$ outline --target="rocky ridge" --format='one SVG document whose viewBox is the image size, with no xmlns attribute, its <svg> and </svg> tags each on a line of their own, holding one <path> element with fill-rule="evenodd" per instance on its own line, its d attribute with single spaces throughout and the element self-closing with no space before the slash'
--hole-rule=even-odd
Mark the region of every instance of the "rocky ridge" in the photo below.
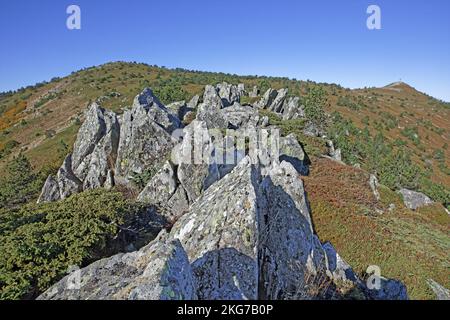
<svg viewBox="0 0 450 320">
<path fill-rule="evenodd" d="M 305 117 L 299 97 L 289 97 L 286 89 L 266 91 L 260 100 L 253 104 L 240 105 L 240 97 L 246 94 L 244 86 L 222 83 L 215 86 L 207 86 L 202 99 L 195 97 L 188 103 L 177 102 L 165 107 L 148 87 L 136 97 L 131 108 L 119 116 L 93 103 L 86 112 L 86 119 L 79 131 L 72 154 L 68 155 L 56 176 L 49 176 L 43 188 L 39 202 L 56 201 L 87 189 L 130 184 L 135 176 L 152 170 L 153 174 L 136 199 L 150 205 L 156 205 L 161 212 L 173 225 L 140 250 L 100 260 L 64 278 L 39 297 L 39 299 L 305 299 L 353 297 L 356 291 L 359 297 L 370 299 L 407 299 L 406 289 L 399 281 L 382 279 L 380 289 L 369 289 L 338 254 L 330 243 L 322 244 L 314 232 L 308 201 L 303 187 L 302 176 L 308 174 L 308 159 L 303 149 L 294 136 L 280 138 L 280 153 L 276 155 L 262 148 L 255 153 L 232 153 L 233 162 L 224 164 L 220 158 L 228 155 L 223 152 L 229 137 L 219 140 L 208 129 L 233 129 L 243 133 L 268 127 L 268 119 L 260 116 L 258 109 L 270 109 L 285 120 Z M 186 163 L 183 159 L 191 156 L 192 147 L 202 150 L 202 161 Z M 185 126 L 186 114 L 196 111 L 196 120 Z M 330 156 L 340 157 L 330 142 Z M 202 137 L 200 142 L 192 137 L 200 133 Z M 74 275 L 79 284 L 73 287 Z M 258 91 L 254 87 L 251 94 Z"/>
</svg>

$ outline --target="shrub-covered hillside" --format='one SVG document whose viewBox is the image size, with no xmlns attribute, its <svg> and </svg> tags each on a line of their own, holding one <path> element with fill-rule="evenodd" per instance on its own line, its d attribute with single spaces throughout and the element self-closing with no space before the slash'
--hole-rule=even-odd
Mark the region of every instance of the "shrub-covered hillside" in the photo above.
<svg viewBox="0 0 450 320">
<path fill-rule="evenodd" d="M 74 72 L 68 76 L 0 95 L 0 299 L 34 298 L 64 276 L 68 268 L 74 265 L 83 267 L 92 262 L 119 252 L 136 250 L 153 238 L 162 227 L 171 227 L 177 219 L 168 223 L 156 214 L 157 209 L 135 201 L 137 196 L 152 178 L 157 176 L 165 156 L 153 167 L 133 176 L 128 185 L 117 184 L 112 190 L 92 190 L 79 193 L 55 202 L 35 204 L 48 175 L 54 175 L 72 149 L 88 105 L 95 101 L 118 114 L 131 105 L 134 97 L 147 86 L 165 104 L 202 95 L 206 85 L 226 82 L 234 84 L 243 83 L 248 93 L 256 86 L 259 92 L 254 96 L 243 95 L 240 102 L 268 121 L 265 125 L 278 126 L 284 139 L 288 136 L 303 147 L 309 175 L 302 177 L 311 210 L 313 228 L 322 242 L 330 241 L 344 259 L 352 265 L 359 276 L 364 279 L 367 266 L 375 264 L 381 267 L 384 276 L 402 281 L 406 285 L 409 297 L 423 299 L 433 298 L 433 293 L 427 284 L 429 278 L 449 288 L 449 244 L 450 218 L 444 208 L 450 209 L 450 105 L 426 95 L 403 83 L 394 83 L 382 88 L 346 89 L 334 84 L 326 84 L 283 78 L 235 75 L 174 69 L 135 63 L 115 62 Z M 268 88 L 288 88 L 288 98 L 298 97 L 305 116 L 286 119 L 278 112 L 264 108 L 255 108 L 255 104 Z M 430 197 L 435 203 L 415 211 L 406 208 L 398 191 L 403 188 L 419 191 Z M 342 162 L 330 154 L 330 139 L 342 153 Z M 370 176 L 378 178 L 379 200 L 369 185 Z M 312 123 L 324 136 L 308 134 L 307 129 Z M 185 125 L 195 118 L 198 108 L 187 118 L 181 119 Z M 175 179 L 172 187 L 178 188 L 182 183 Z M 169 165 L 168 172 L 178 172 Z M 149 219 L 158 224 L 149 226 Z"/>
</svg>

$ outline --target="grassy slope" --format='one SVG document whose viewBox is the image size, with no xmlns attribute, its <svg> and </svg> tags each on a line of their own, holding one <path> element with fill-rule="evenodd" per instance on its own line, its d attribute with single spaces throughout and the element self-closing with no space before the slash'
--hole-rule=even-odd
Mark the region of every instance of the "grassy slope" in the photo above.
<svg viewBox="0 0 450 320">
<path fill-rule="evenodd" d="M 384 277 L 399 279 L 405 283 L 410 297 L 416 299 L 433 299 L 434 295 L 427 285 L 426 280 L 431 278 L 445 286 L 450 288 L 450 280 L 448 276 L 450 271 L 450 240 L 448 236 L 450 229 L 450 218 L 441 205 L 434 205 L 415 212 L 405 208 L 399 196 L 385 187 L 380 186 L 381 201 L 377 202 L 368 184 L 369 177 L 366 172 L 352 167 L 342 165 L 327 159 L 313 160 L 311 175 L 305 178 L 305 186 L 311 206 L 314 226 L 321 240 L 332 242 L 342 257 L 362 276 L 369 265 L 378 265 Z M 391 212 L 387 209 L 392 202 L 397 208 Z"/>
<path fill-rule="evenodd" d="M 67 131 L 64 135 L 68 136 L 75 133 L 71 128 L 77 118 L 82 120 L 84 111 L 89 102 L 109 93 L 118 92 L 121 96 L 108 98 L 101 104 L 105 107 L 118 111 L 131 104 L 134 96 L 147 86 L 157 89 L 176 84 L 184 91 L 186 99 L 201 92 L 205 85 L 225 80 L 232 82 L 243 82 L 249 87 L 264 81 L 274 88 L 288 87 L 291 94 L 301 95 L 305 82 L 281 78 L 241 77 L 219 73 L 191 72 L 183 70 L 172 70 L 131 63 L 112 63 L 76 72 L 69 76 L 43 85 L 28 88 L 6 97 L 0 97 L 0 150 L 9 140 L 15 140 L 21 143 L 16 152 L 21 148 L 32 149 L 45 142 L 46 130 Z M 400 137 L 414 153 L 414 161 L 423 167 L 430 166 L 432 180 L 450 186 L 450 176 L 439 168 L 439 163 L 433 155 L 437 149 L 443 150 L 445 157 L 444 164 L 450 168 L 450 149 L 442 147 L 450 142 L 450 107 L 417 91 L 406 85 L 401 84 L 392 87 L 355 90 L 344 89 L 338 86 L 322 84 L 328 93 L 328 111 L 338 111 L 354 121 L 356 125 L 362 128 L 368 123 L 369 128 L 373 133 L 378 126 L 388 138 L 394 140 Z M 414 144 L 411 139 L 400 134 L 403 129 L 417 127 L 419 143 Z M 30 154 L 32 162 L 38 167 L 51 161 L 35 157 L 36 152 Z M 398 121 L 392 129 L 387 125 L 392 123 L 392 117 Z M 338 102 L 344 97 L 349 106 Z"/>
<path fill-rule="evenodd" d="M 367 185 L 367 173 L 351 167 L 338 167 L 326 160 L 318 160 L 314 158 L 311 176 L 304 179 L 312 207 L 315 227 L 322 241 L 330 240 L 346 260 L 361 273 L 371 264 L 380 265 L 383 275 L 404 280 L 412 298 L 429 298 L 433 296 L 424 281 L 428 276 L 449 288 L 449 217 L 442 214 L 442 207 L 426 208 L 416 213 L 404 208 L 396 194 L 389 190 L 383 190 L 383 204 L 376 204 Z M 113 63 L 76 72 L 67 77 L 29 88 L 7 96 L 0 96 L 0 150 L 10 140 L 21 142 L 10 155 L 0 159 L 0 174 L 5 162 L 22 149 L 37 169 L 47 165 L 59 165 L 61 161 L 61 140 L 72 146 L 85 106 L 99 97 L 114 92 L 119 92 L 121 96 L 108 98 L 101 104 L 105 107 L 118 111 L 131 104 L 134 96 L 147 85 L 157 90 L 163 88 L 168 84 L 179 86 L 187 99 L 196 94 L 201 93 L 205 85 L 225 80 L 233 83 L 242 82 L 250 87 L 263 81 L 275 88 L 288 87 L 291 94 L 301 95 L 306 82 L 277 78 L 237 77 L 232 75 L 164 69 L 141 64 L 123 63 Z M 450 187 L 450 176 L 441 169 L 434 154 L 437 149 L 442 150 L 445 159 L 440 161 L 450 167 L 450 150 L 443 146 L 450 141 L 450 106 L 425 95 L 404 84 L 397 84 L 391 87 L 350 90 L 334 85 L 322 84 L 328 93 L 328 111 L 338 111 L 361 128 L 367 126 L 373 134 L 378 127 L 391 140 L 402 139 L 414 153 L 413 160 L 422 167 L 428 166 L 432 180 Z M 322 142 L 299 136 L 311 156 L 324 151 Z M 418 137 L 414 143 L 414 136 L 401 134 L 405 128 L 417 129 Z M 396 203 L 396 210 L 389 214 L 386 207 L 391 203 Z M 375 209 L 385 210 L 383 215 L 374 214 Z M 54 130 L 53 137 L 49 138 L 45 133 Z"/>
</svg>

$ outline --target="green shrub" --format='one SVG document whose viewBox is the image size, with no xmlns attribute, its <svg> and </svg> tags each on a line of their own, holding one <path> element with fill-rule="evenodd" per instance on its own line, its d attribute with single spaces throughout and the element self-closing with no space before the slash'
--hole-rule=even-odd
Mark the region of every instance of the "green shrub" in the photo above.
<svg viewBox="0 0 450 320">
<path fill-rule="evenodd" d="M 167 104 L 177 101 L 186 100 L 188 96 L 188 93 L 181 88 L 181 86 L 177 85 L 168 84 L 166 85 L 161 85 L 156 87 L 154 91 L 155 91 L 155 95 L 160 99 L 162 103 Z"/>
<path fill-rule="evenodd" d="M 22 153 L 7 164 L 6 171 L 6 176 L 0 179 L 0 208 L 11 208 L 28 202 L 31 200 L 36 199 L 48 174 L 50 173 L 51 169 L 46 169 L 36 174 L 28 160 Z"/>
<path fill-rule="evenodd" d="M 418 189 L 422 173 L 419 167 L 412 162 L 409 154 L 403 150 L 399 150 L 388 154 L 382 158 L 377 171 L 379 176 L 380 182 L 392 189 L 398 189 L 404 187 L 410 189 Z"/>
<path fill-rule="evenodd" d="M 0 210 L 0 277 L 0 299 L 20 299 L 33 298 L 45 290 L 64 275 L 70 266 L 83 266 L 91 262 L 115 253 L 118 246 L 114 244 L 120 230 L 119 226 L 131 221 L 143 208 L 139 205 L 124 199 L 120 193 L 107 191 L 100 189 L 75 195 L 62 201 L 37 205 L 33 204 L 26 205 L 19 209 L 5 210 Z"/>
<path fill-rule="evenodd" d="M 326 115 L 324 109 L 326 102 L 326 93 L 323 87 L 315 85 L 311 85 L 307 87 L 307 94 L 302 98 L 302 102 L 304 106 L 306 118 L 310 121 L 316 126 L 321 129 L 326 129 Z"/>
<path fill-rule="evenodd" d="M 141 173 L 133 173 L 131 179 L 134 184 L 140 189 L 143 189 L 151 179 L 158 171 L 158 167 L 152 167 L 150 168 L 145 170 Z"/>
<path fill-rule="evenodd" d="M 17 147 L 20 143 L 14 140 L 10 140 L 6 142 L 6 143 L 0 150 L 0 159 L 1 159 L 9 155 L 13 150 L 13 149 Z"/>
</svg>

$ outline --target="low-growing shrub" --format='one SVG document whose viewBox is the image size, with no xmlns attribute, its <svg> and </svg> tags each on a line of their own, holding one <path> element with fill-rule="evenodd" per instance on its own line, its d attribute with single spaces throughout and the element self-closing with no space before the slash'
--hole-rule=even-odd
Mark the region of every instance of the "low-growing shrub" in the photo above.
<svg viewBox="0 0 450 320">
<path fill-rule="evenodd" d="M 99 189 L 75 195 L 67 199 L 57 202 L 41 204 L 29 204 L 18 209 L 0 210 L 0 278 L 0 299 L 29 299 L 35 297 L 65 275 L 69 267 L 74 266 L 82 267 L 91 262 L 123 250 L 125 245 L 130 242 L 120 237 L 123 225 L 131 225 L 133 220 L 146 210 L 141 205 L 125 199 L 120 193 Z"/>
</svg>

